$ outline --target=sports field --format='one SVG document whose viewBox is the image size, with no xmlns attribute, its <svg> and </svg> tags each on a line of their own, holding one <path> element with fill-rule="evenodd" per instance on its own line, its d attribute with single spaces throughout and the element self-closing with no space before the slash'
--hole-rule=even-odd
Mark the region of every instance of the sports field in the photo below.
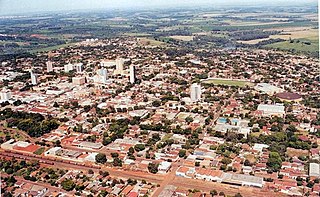
<svg viewBox="0 0 320 197">
<path fill-rule="evenodd" d="M 239 80 L 222 79 L 210 79 L 202 81 L 202 83 L 218 85 L 237 86 L 240 87 L 245 87 L 246 85 L 251 86 L 252 84 L 251 82 Z"/>
</svg>

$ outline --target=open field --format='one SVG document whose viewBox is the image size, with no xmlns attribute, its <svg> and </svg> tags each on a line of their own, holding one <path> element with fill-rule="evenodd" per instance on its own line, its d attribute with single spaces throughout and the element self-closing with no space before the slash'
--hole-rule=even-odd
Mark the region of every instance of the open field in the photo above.
<svg viewBox="0 0 320 197">
<path fill-rule="evenodd" d="M 252 84 L 251 82 L 238 80 L 220 79 L 208 79 L 201 82 L 207 84 L 221 85 L 234 86 L 245 87 L 246 85 L 251 86 Z"/>
<path fill-rule="evenodd" d="M 249 44 L 256 44 L 262 41 L 268 40 L 271 38 L 261 38 L 263 39 L 258 39 L 243 41 L 238 41 L 238 43 Z"/>
<path fill-rule="evenodd" d="M 272 30 L 282 31 L 280 34 L 274 35 L 269 36 L 269 38 L 257 39 L 245 41 L 238 41 L 236 42 L 246 44 L 250 44 L 252 45 L 257 44 L 262 41 L 265 41 L 271 39 L 282 39 L 286 40 L 282 42 L 278 42 L 266 45 L 264 46 L 267 48 L 297 52 L 301 52 L 306 53 L 315 54 L 319 52 L 319 30 L 314 28 L 306 27 L 295 27 L 287 28 L 289 27 L 286 27 L 282 28 L 276 28 Z"/>
<path fill-rule="evenodd" d="M 158 41 L 151 38 L 138 38 L 139 43 L 143 44 L 144 45 L 159 46 L 164 46 L 165 44 L 164 42 Z"/>
<path fill-rule="evenodd" d="M 287 148 L 287 154 L 289 157 L 298 156 L 308 156 L 309 154 L 307 150 L 296 149 L 292 148 Z"/>
<path fill-rule="evenodd" d="M 136 37 L 142 37 L 151 36 L 151 34 L 143 33 L 124 33 L 123 35 L 127 36 Z"/>
<path fill-rule="evenodd" d="M 250 155 L 246 155 L 245 158 L 251 162 L 249 163 L 255 163 L 256 161 L 256 159 L 254 155 L 252 154 L 248 154 Z"/>
<path fill-rule="evenodd" d="M 238 41 L 239 43 L 250 44 L 256 44 L 260 42 L 261 41 L 272 39 L 278 39 L 278 38 L 287 40 L 294 39 L 304 39 L 308 40 L 312 42 L 313 40 L 316 45 L 318 43 L 319 35 L 318 29 L 305 28 L 303 26 L 302 28 L 282 29 L 276 29 L 284 32 L 280 33 L 282 34 L 272 35 L 269 38 L 257 39 L 245 41 Z"/>
<path fill-rule="evenodd" d="M 319 51 L 319 43 L 315 40 L 303 39 L 299 39 L 299 42 L 296 42 L 290 43 L 290 41 L 285 41 L 266 45 L 266 47 L 270 48 L 274 48 L 280 50 L 289 50 L 287 51 L 293 50 L 297 52 L 308 52 L 315 53 Z M 306 42 L 311 43 L 309 44 L 305 44 Z"/>
<path fill-rule="evenodd" d="M 229 25 L 244 26 L 250 26 L 263 25 L 267 25 L 282 24 L 288 24 L 288 22 L 281 22 L 277 21 L 269 22 L 261 22 L 257 21 L 253 22 L 238 20 L 227 20 L 223 21 L 229 23 Z"/>
<path fill-rule="evenodd" d="M 319 30 L 317 29 L 310 29 L 300 28 L 302 29 L 288 31 L 284 30 L 284 32 L 280 34 L 276 35 L 271 35 L 270 38 L 275 38 L 273 39 L 279 38 L 289 40 L 290 38 L 293 39 L 305 38 L 308 39 L 318 39 L 319 35 Z"/>
<path fill-rule="evenodd" d="M 41 48 L 29 51 L 32 53 L 43 52 L 50 51 L 62 48 L 67 47 L 71 45 L 73 45 L 73 43 L 67 43 L 69 44 L 56 45 L 56 46 Z"/>
<path fill-rule="evenodd" d="M 192 41 L 194 37 L 192 36 L 170 36 L 170 38 L 178 40 L 187 41 Z"/>
</svg>

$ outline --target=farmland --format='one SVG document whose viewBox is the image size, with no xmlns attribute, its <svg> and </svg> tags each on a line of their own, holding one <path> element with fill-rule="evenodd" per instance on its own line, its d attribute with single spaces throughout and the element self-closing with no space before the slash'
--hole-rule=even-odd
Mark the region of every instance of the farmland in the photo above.
<svg viewBox="0 0 320 197">
<path fill-rule="evenodd" d="M 271 49 L 284 50 L 295 53 L 303 53 L 314 57 L 318 57 L 318 29 L 317 10 L 314 8 L 280 9 L 276 8 L 272 11 L 266 10 L 262 7 L 250 8 L 236 12 L 231 8 L 226 8 L 221 10 L 212 8 L 182 9 L 177 10 L 173 9 L 159 10 L 155 13 L 142 10 L 140 11 L 115 13 L 109 12 L 97 12 L 93 15 L 86 13 L 78 13 L 68 14 L 62 13 L 56 16 L 26 16 L 23 18 L 14 18 L 11 20 L 5 20 L 0 18 L 0 31 L 4 36 L 0 36 L 0 52 L 4 54 L 21 53 L 26 52 L 35 53 L 43 51 L 53 50 L 90 38 L 135 37 L 139 38 L 142 44 L 154 46 L 166 46 L 168 47 L 177 45 L 191 49 L 200 46 L 219 48 L 241 47 L 250 48 L 266 48 Z M 19 36 L 14 34 L 20 32 Z M 294 40 L 290 42 L 289 39 Z M 22 29 L 22 31 L 16 31 Z"/>
</svg>

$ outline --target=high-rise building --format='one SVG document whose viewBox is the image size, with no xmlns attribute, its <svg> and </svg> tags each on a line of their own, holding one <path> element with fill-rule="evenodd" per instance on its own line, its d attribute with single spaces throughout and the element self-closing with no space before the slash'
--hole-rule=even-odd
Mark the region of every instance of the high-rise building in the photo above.
<svg viewBox="0 0 320 197">
<path fill-rule="evenodd" d="M 93 76 L 95 77 L 93 78 L 95 83 L 100 83 L 105 84 L 107 83 L 108 75 L 107 70 L 106 68 L 102 68 L 97 71 L 97 75 Z"/>
<path fill-rule="evenodd" d="M 0 102 L 5 102 L 10 100 L 11 98 L 11 92 L 9 90 L 5 89 L 3 89 L 0 93 Z"/>
<path fill-rule="evenodd" d="M 37 75 L 33 73 L 32 69 L 30 72 L 31 78 L 31 84 L 33 85 L 37 85 L 38 81 L 37 79 Z"/>
<path fill-rule="evenodd" d="M 75 66 L 76 72 L 78 73 L 82 73 L 83 71 L 83 63 L 77 63 Z"/>
<path fill-rule="evenodd" d="M 64 65 L 64 72 L 68 73 L 69 72 L 73 70 L 74 70 L 74 68 L 73 64 L 69 64 L 71 63 Z"/>
<path fill-rule="evenodd" d="M 124 66 L 124 59 L 120 58 L 121 59 L 116 59 L 116 70 L 121 73 L 123 72 Z"/>
<path fill-rule="evenodd" d="M 48 72 L 52 72 L 53 70 L 53 62 L 49 61 L 47 63 L 46 61 L 47 71 Z"/>
<path fill-rule="evenodd" d="M 134 84 L 136 79 L 135 66 L 134 65 L 130 65 L 130 83 L 133 84 Z"/>
<path fill-rule="evenodd" d="M 199 101 L 201 98 L 201 86 L 199 84 L 195 83 L 191 85 L 190 89 L 190 93 L 191 101 L 194 102 Z"/>
<path fill-rule="evenodd" d="M 106 68 L 103 68 L 99 69 L 99 75 L 103 77 L 105 77 L 103 78 L 107 80 L 108 79 L 108 75 L 107 70 Z"/>
</svg>

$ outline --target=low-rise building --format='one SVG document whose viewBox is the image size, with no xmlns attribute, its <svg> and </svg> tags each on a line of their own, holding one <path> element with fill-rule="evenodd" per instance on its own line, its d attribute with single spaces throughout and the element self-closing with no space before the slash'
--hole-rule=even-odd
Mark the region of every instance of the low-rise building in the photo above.
<svg viewBox="0 0 320 197">
<path fill-rule="evenodd" d="M 262 111 L 262 116 L 279 116 L 281 117 L 285 115 L 285 106 L 280 104 L 271 105 L 269 104 L 259 104 L 257 109 L 258 111 Z"/>
</svg>

